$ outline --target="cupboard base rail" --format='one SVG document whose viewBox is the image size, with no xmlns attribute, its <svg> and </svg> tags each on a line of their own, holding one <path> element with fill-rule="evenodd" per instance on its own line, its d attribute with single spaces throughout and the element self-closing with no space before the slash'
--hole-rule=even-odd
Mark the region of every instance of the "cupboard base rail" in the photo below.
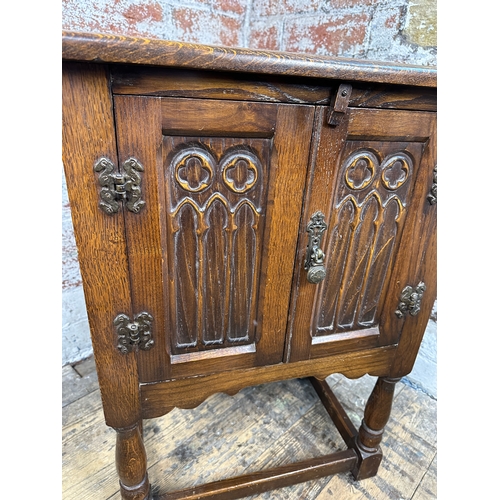
<svg viewBox="0 0 500 500">
<path fill-rule="evenodd" d="M 153 497 L 156 500 L 184 500 L 207 499 L 230 500 L 261 493 L 266 491 L 291 485 L 343 472 L 351 472 L 357 461 L 357 456 L 354 450 L 349 449 L 328 455 L 249 474 L 210 483 L 203 485 Z"/>
<path fill-rule="evenodd" d="M 379 445 L 368 440 L 365 443 L 326 381 L 310 377 L 309 380 L 349 449 L 331 454 L 244 475 L 234 477 L 176 491 L 159 494 L 148 493 L 144 500 L 204 500 L 208 499 L 231 500 L 240 498 L 340 473 L 351 472 L 356 479 L 363 479 L 376 475 L 382 455 Z M 361 429 L 369 427 L 369 423 L 373 421 L 386 422 L 389 418 L 393 392 L 396 379 L 379 378 L 370 397 Z M 375 430 L 381 439 L 384 427 Z"/>
</svg>

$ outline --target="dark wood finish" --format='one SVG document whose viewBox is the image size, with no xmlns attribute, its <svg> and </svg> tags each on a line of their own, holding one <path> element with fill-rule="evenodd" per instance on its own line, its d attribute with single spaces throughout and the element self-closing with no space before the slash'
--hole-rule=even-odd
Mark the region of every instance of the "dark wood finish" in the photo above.
<svg viewBox="0 0 500 500">
<path fill-rule="evenodd" d="M 134 355 L 124 357 L 117 349 L 113 321 L 119 311 L 132 315 L 125 231 L 123 214 L 110 218 L 98 208 L 98 193 L 96 189 L 96 175 L 93 170 L 94 163 L 101 157 L 106 157 L 117 164 L 117 155 L 115 139 L 112 98 L 109 90 L 106 68 L 98 65 L 66 63 L 63 69 L 63 138 L 63 161 L 67 183 L 76 242 L 79 250 L 80 269 L 84 286 L 86 304 L 89 311 L 89 321 L 106 422 L 111 427 L 127 427 L 136 423 L 140 419 L 139 389 L 137 378 L 137 361 Z"/>
<path fill-rule="evenodd" d="M 416 185 L 414 199 L 418 200 L 414 210 L 410 213 L 405 232 L 402 236 L 403 244 L 407 241 L 411 241 L 412 254 L 406 259 L 397 259 L 391 280 L 395 281 L 399 280 L 414 286 L 420 281 L 422 276 L 428 277 L 425 281 L 426 287 L 421 304 L 421 309 L 418 315 L 414 316 L 409 315 L 401 319 L 391 316 L 390 320 L 400 323 L 400 336 L 397 349 L 398 354 L 389 373 L 390 377 L 403 377 L 411 372 L 420 346 L 427 322 L 432 310 L 437 292 L 436 270 L 437 262 L 437 204 L 430 204 L 428 198 L 433 183 L 433 179 L 430 173 L 437 164 L 437 121 L 435 116 L 432 125 L 432 130 L 422 162 L 425 167 L 419 174 L 419 178 Z M 388 307 L 393 310 L 397 307 L 398 298 L 392 297 Z M 422 236 L 419 240 L 414 236 L 413 228 L 417 228 Z"/>
<path fill-rule="evenodd" d="M 354 444 L 354 448 L 358 454 L 359 460 L 353 471 L 354 478 L 359 480 L 374 476 L 377 472 L 382 458 L 382 453 L 379 446 L 382 439 L 384 428 L 389 419 L 391 410 L 395 386 L 400 379 L 398 378 L 378 378 L 374 388 L 368 400 L 365 410 L 364 417 Z"/>
<path fill-rule="evenodd" d="M 377 86 L 372 85 L 368 86 L 356 85 L 353 89 L 348 106 L 354 107 L 367 108 L 377 109 L 376 108 L 405 110 L 426 111 L 437 111 L 437 96 L 436 89 L 421 87 L 387 86 L 383 85 Z"/>
<path fill-rule="evenodd" d="M 356 453 L 351 449 L 328 455 L 270 469 L 264 471 L 206 484 L 201 486 L 186 489 L 181 491 L 160 495 L 157 500 L 185 500 L 206 499 L 231 500 L 260 493 L 266 491 L 320 478 L 326 476 L 349 471 L 355 466 L 357 459 Z"/>
<path fill-rule="evenodd" d="M 112 90 L 114 94 L 129 95 L 145 95 L 163 97 L 178 97 L 266 102 L 279 102 L 297 104 L 329 104 L 332 94 L 338 85 L 337 81 L 296 77 L 267 77 L 265 81 L 261 75 L 184 70 L 171 68 L 120 66 L 112 70 Z M 350 107 L 418 110 L 423 111 L 437 111 L 437 96 L 435 88 L 366 84 L 358 81 L 352 90 L 349 102 Z"/>
<path fill-rule="evenodd" d="M 165 97 L 178 97 L 240 101 L 279 102 L 297 104 L 326 104 L 330 101 L 331 83 L 320 80 L 294 79 L 293 84 L 289 78 L 274 78 L 263 80 L 261 75 L 256 75 L 186 70 L 170 68 L 152 67 L 148 68 L 131 66 L 119 67 L 114 68 L 112 75 L 112 90 L 114 94 L 129 95 L 151 95 Z"/>
<path fill-rule="evenodd" d="M 290 361 L 320 357 L 350 350 L 397 343 L 401 330 L 401 322 L 394 314 L 398 304 L 392 300 L 384 307 L 386 297 L 398 300 L 403 288 L 417 278 L 403 277 L 400 272 L 396 281 L 390 282 L 396 257 L 400 255 L 398 261 L 411 261 L 422 241 L 428 242 L 428 225 L 416 220 L 407 220 L 407 214 L 419 214 L 418 209 L 413 210 L 413 203 L 422 209 L 421 199 L 422 195 L 414 186 L 428 185 L 435 164 L 423 158 L 435 129 L 433 113 L 390 110 L 349 109 L 344 120 L 338 127 L 332 128 L 326 122 L 327 108 L 319 107 L 316 122 L 317 133 L 303 214 L 296 261 L 304 262 L 307 241 L 306 226 L 311 215 L 320 208 L 324 211 L 328 225 L 324 239 L 326 278 L 319 284 L 308 283 L 304 272 L 297 266 L 292 301 L 288 355 Z M 428 275 L 420 268 L 417 281 L 433 281 L 433 270 L 429 268 Z M 412 233 L 410 238 L 403 238 L 404 231 Z"/>
<path fill-rule="evenodd" d="M 344 441 L 351 448 L 358 433 L 342 406 L 328 384 L 325 380 L 319 380 L 313 377 L 312 376 L 309 380 L 318 395 Z"/>
<path fill-rule="evenodd" d="M 62 46 L 63 59 L 70 60 L 113 63 L 139 64 L 225 71 L 229 71 L 335 79 L 432 87 L 437 87 L 437 73 L 435 68 L 360 60 L 345 59 L 293 53 L 200 45 L 197 44 L 103 34 L 69 32 L 63 31 Z"/>
<path fill-rule="evenodd" d="M 312 395 L 309 381 L 296 379 L 266 384 L 247 389 L 232 397 L 222 394 L 215 395 L 198 409 L 172 412 L 162 417 L 144 421 L 144 440 L 148 457 L 148 472 L 150 480 L 154 477 L 154 491 L 163 493 L 262 470 L 330 454 L 342 449 L 344 443 L 318 399 Z M 397 384 L 389 422 L 386 428 L 381 445 L 384 455 L 376 477 L 356 482 L 349 472 L 324 478 L 253 496 L 255 500 L 274 498 L 304 499 L 340 497 L 344 500 L 358 500 L 367 496 L 374 498 L 436 498 L 436 401 L 421 391 L 404 384 Z M 63 389 L 66 405 L 63 409 L 62 450 L 62 497 L 66 500 L 97 499 L 120 499 L 119 484 L 112 471 L 114 460 L 114 431 L 106 426 L 103 416 L 95 368 L 92 358 L 74 366 L 66 365 L 63 369 Z M 360 404 L 368 399 L 375 382 L 371 376 L 351 381 L 335 374 L 326 381 L 350 415 L 359 415 Z"/>
<path fill-rule="evenodd" d="M 115 105 L 120 162 L 134 155 L 146 166 L 143 176 L 145 209 L 138 214 L 128 212 L 125 216 L 129 237 L 129 261 L 135 310 L 145 310 L 154 316 L 157 348 L 139 352 L 140 382 L 152 382 L 225 370 L 281 362 L 285 339 L 288 297 L 279 292 L 290 287 L 297 233 L 289 231 L 288 227 L 297 227 L 301 212 L 302 194 L 314 111 L 310 107 L 223 101 L 205 101 L 133 96 L 115 96 Z M 266 286 L 263 275 L 269 279 L 272 286 Z M 288 141 L 289 133 L 293 133 L 295 141 Z"/>
<path fill-rule="evenodd" d="M 234 137 L 272 137 L 275 129 L 278 109 L 277 105 L 271 104 L 259 104 L 250 102 L 206 100 L 176 99 L 163 98 L 162 103 L 162 127 L 164 135 L 184 135 L 214 137 L 227 137 L 229 132 Z"/>
<path fill-rule="evenodd" d="M 127 429 L 114 429 L 117 431 L 116 450 L 116 466 L 120 482 L 121 495 L 124 500 L 142 500 L 150 498 L 151 488 L 149 482 L 147 471 L 147 464 L 146 451 L 141 437 L 142 432 L 139 425 Z"/>
<path fill-rule="evenodd" d="M 285 363 L 247 369 L 239 369 L 231 370 L 231 376 L 224 372 L 189 378 L 182 378 L 161 383 L 141 384 L 141 390 L 142 410 L 144 419 L 158 417 L 170 411 L 175 407 L 184 408 L 195 408 L 211 395 L 221 392 L 229 394 L 235 394 L 244 387 L 281 380 L 309 377 L 313 376 L 319 379 L 324 379 L 332 373 L 340 373 L 350 378 L 358 378 L 365 374 L 379 376 L 388 372 L 393 361 L 394 346 L 364 350 L 294 363 Z"/>
<path fill-rule="evenodd" d="M 64 33 L 63 57 L 66 61 L 63 68 L 63 155 L 106 423 L 117 431 L 116 464 L 124 500 L 142 500 L 151 497 L 141 419 L 162 416 L 174 408 L 194 408 L 216 392 L 235 394 L 246 386 L 308 376 L 349 449 L 344 452 L 160 496 L 163 500 L 178 498 L 233 498 L 349 470 L 358 480 L 375 475 L 381 460 L 380 441 L 390 414 L 395 382 L 411 371 L 436 294 L 436 204 L 429 203 L 436 162 L 436 74 L 435 69 L 242 49 L 232 49 L 108 35 Z M 99 181 L 93 165 L 105 157 L 121 171 L 131 157 L 141 164 L 143 208 L 136 213 L 124 208 L 109 216 L 99 208 Z M 359 434 L 324 379 L 334 372 L 353 378 L 368 374 L 379 377 L 368 402 Z M 120 313 L 132 318 L 144 311 L 152 316 L 152 348 L 120 352 L 113 322 Z M 304 268 L 308 222 L 315 211 L 323 211 L 328 227 L 321 245 L 326 277 L 319 285 L 308 282 Z M 426 289 L 419 299 L 420 314 L 399 314 L 403 288 L 414 287 L 424 281 Z M 328 108 L 341 83 L 353 92 L 342 101 L 333 127 L 327 123 Z"/>
</svg>

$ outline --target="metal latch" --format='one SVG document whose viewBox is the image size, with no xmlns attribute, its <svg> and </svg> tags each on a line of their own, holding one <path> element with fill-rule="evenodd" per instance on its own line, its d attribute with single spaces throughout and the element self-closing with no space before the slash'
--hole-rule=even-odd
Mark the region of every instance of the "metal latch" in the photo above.
<svg viewBox="0 0 500 500">
<path fill-rule="evenodd" d="M 347 110 L 350 98 L 352 91 L 352 85 L 348 84 L 341 84 L 338 89 L 334 100 L 332 97 L 332 99 L 328 116 L 328 124 L 334 126 L 334 127 L 339 125 L 344 117 Z"/>
<path fill-rule="evenodd" d="M 306 230 L 309 236 L 304 267 L 307 272 L 307 280 L 311 283 L 316 284 L 322 281 L 326 276 L 326 270 L 324 264 L 325 255 L 323 251 L 320 247 L 324 233 L 327 228 L 324 215 L 321 211 L 317 211 L 313 215 L 307 225 Z"/>
<path fill-rule="evenodd" d="M 99 183 L 101 186 L 99 207 L 106 213 L 110 215 L 117 213 L 120 207 L 120 201 L 124 201 L 128 210 L 136 214 L 144 207 L 145 203 L 141 198 L 141 177 L 139 173 L 145 171 L 142 165 L 136 158 L 130 158 L 123 163 L 124 174 L 114 172 L 115 166 L 108 158 L 100 158 L 94 166 L 94 171 L 100 173 L 99 178 Z"/>
</svg>

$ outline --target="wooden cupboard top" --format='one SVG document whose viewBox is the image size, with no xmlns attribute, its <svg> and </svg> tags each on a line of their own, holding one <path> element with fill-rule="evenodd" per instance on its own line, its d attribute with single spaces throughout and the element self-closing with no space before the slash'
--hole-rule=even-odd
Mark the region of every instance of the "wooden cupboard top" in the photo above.
<svg viewBox="0 0 500 500">
<path fill-rule="evenodd" d="M 273 75 L 334 79 L 427 87 L 437 87 L 437 71 L 435 67 L 414 66 L 394 63 L 320 56 L 295 53 L 215 46 L 105 34 L 85 33 L 62 31 L 62 56 L 64 60 L 110 63 L 141 64 L 155 66 L 242 72 Z"/>
</svg>

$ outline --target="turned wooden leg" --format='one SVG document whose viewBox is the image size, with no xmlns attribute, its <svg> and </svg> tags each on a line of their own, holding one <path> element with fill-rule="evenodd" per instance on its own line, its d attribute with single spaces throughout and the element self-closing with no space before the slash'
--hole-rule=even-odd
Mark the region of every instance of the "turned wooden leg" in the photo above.
<svg viewBox="0 0 500 500">
<path fill-rule="evenodd" d="M 354 478 L 358 480 L 376 476 L 382 457 L 382 453 L 379 445 L 382 439 L 384 428 L 389 420 L 395 386 L 401 378 L 378 378 L 378 379 L 365 407 L 364 418 L 360 427 L 354 446 L 359 458 L 357 466 L 352 471 Z"/>
<path fill-rule="evenodd" d="M 122 499 L 127 500 L 146 500 L 150 499 L 150 486 L 147 474 L 147 464 L 146 453 L 142 438 L 141 425 L 137 424 L 136 426 L 126 429 L 115 429 L 117 433 L 116 450 L 116 465 L 118 474 L 120 481 L 120 487 Z"/>
</svg>

